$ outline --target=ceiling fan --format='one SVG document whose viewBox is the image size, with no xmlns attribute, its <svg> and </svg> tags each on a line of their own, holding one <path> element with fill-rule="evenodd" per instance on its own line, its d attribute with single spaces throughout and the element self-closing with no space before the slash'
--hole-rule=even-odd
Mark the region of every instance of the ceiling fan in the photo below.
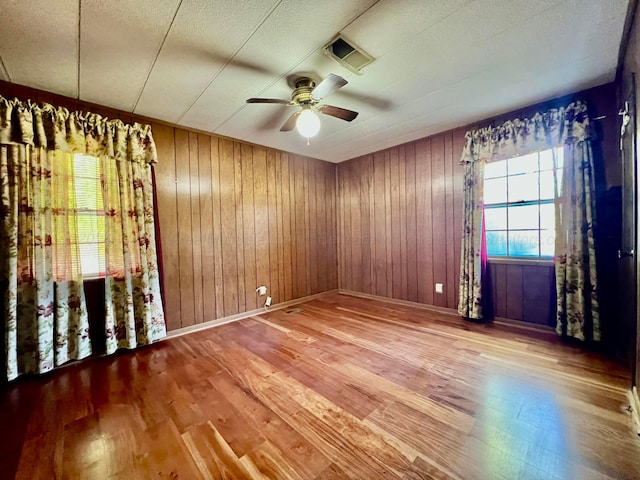
<svg viewBox="0 0 640 480">
<path fill-rule="evenodd" d="M 316 112 L 331 116 L 350 122 L 358 116 L 358 112 L 334 106 L 321 103 L 323 99 L 348 83 L 343 77 L 334 74 L 330 74 L 317 85 L 310 77 L 300 77 L 295 82 L 295 88 L 292 93 L 290 100 L 267 98 L 248 98 L 245 103 L 279 104 L 302 107 L 290 116 L 279 130 L 285 132 L 296 128 L 300 134 L 308 139 L 316 135 L 320 128 L 320 121 Z"/>
</svg>

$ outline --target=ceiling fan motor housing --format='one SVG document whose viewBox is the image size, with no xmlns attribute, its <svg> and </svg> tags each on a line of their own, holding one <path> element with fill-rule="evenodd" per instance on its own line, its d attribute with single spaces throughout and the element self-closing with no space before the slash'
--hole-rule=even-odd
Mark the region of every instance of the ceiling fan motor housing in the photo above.
<svg viewBox="0 0 640 480">
<path fill-rule="evenodd" d="M 292 93 L 292 102 L 301 105 L 314 105 L 319 102 L 311 96 L 311 92 L 312 92 L 316 85 L 314 81 L 307 77 L 302 77 L 295 82 L 295 87 L 296 87 Z"/>
</svg>

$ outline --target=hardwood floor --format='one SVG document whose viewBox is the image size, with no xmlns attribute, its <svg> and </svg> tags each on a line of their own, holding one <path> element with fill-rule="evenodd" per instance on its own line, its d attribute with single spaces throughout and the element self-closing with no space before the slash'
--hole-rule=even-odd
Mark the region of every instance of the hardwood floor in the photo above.
<svg viewBox="0 0 640 480">
<path fill-rule="evenodd" d="M 630 381 L 624 368 L 600 356 L 562 343 L 550 334 L 508 326 L 468 324 L 454 316 L 334 294 L 283 310 L 164 341 L 154 346 L 78 364 L 39 378 L 22 379 L 0 391 L 0 477 L 24 479 L 206 478 L 377 479 L 539 479 L 640 478 L 640 440 L 632 431 L 625 393 Z"/>
</svg>

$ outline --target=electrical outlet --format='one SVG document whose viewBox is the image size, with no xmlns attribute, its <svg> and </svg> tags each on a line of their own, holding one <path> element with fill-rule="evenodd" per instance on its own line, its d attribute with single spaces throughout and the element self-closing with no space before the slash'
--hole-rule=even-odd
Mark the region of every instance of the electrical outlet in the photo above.
<svg viewBox="0 0 640 480">
<path fill-rule="evenodd" d="M 435 286 L 435 292 L 439 294 L 442 294 L 443 292 L 443 283 L 436 283 Z"/>
<path fill-rule="evenodd" d="M 256 292 L 260 295 L 258 296 L 262 296 L 266 295 L 267 291 L 267 287 L 263 285 L 264 286 L 259 286 L 256 290 Z"/>
<path fill-rule="evenodd" d="M 269 296 L 268 295 L 265 301 L 265 307 L 269 307 L 271 304 L 272 298 Z"/>
</svg>

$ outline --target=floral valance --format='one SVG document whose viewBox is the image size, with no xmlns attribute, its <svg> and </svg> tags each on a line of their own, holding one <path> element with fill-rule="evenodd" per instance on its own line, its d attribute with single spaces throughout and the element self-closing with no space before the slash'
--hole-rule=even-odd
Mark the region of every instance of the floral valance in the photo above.
<svg viewBox="0 0 640 480">
<path fill-rule="evenodd" d="M 530 118 L 510 120 L 498 126 L 482 128 L 466 132 L 466 142 L 460 163 L 481 161 L 488 162 L 527 154 L 569 142 L 582 141 L 590 137 L 590 127 L 586 103 L 577 101 L 565 107 L 537 113 Z"/>
<path fill-rule="evenodd" d="M 71 153 L 80 153 L 95 156 L 108 156 L 121 161 L 131 161 L 153 163 L 157 162 L 157 153 L 150 126 L 136 123 L 132 125 L 126 124 L 120 120 L 110 120 L 97 114 L 84 112 L 73 112 L 61 107 L 55 107 L 49 104 L 39 105 L 31 101 L 11 100 L 0 96 L 0 144 L 23 144 L 50 150 L 58 150 Z"/>
</svg>

